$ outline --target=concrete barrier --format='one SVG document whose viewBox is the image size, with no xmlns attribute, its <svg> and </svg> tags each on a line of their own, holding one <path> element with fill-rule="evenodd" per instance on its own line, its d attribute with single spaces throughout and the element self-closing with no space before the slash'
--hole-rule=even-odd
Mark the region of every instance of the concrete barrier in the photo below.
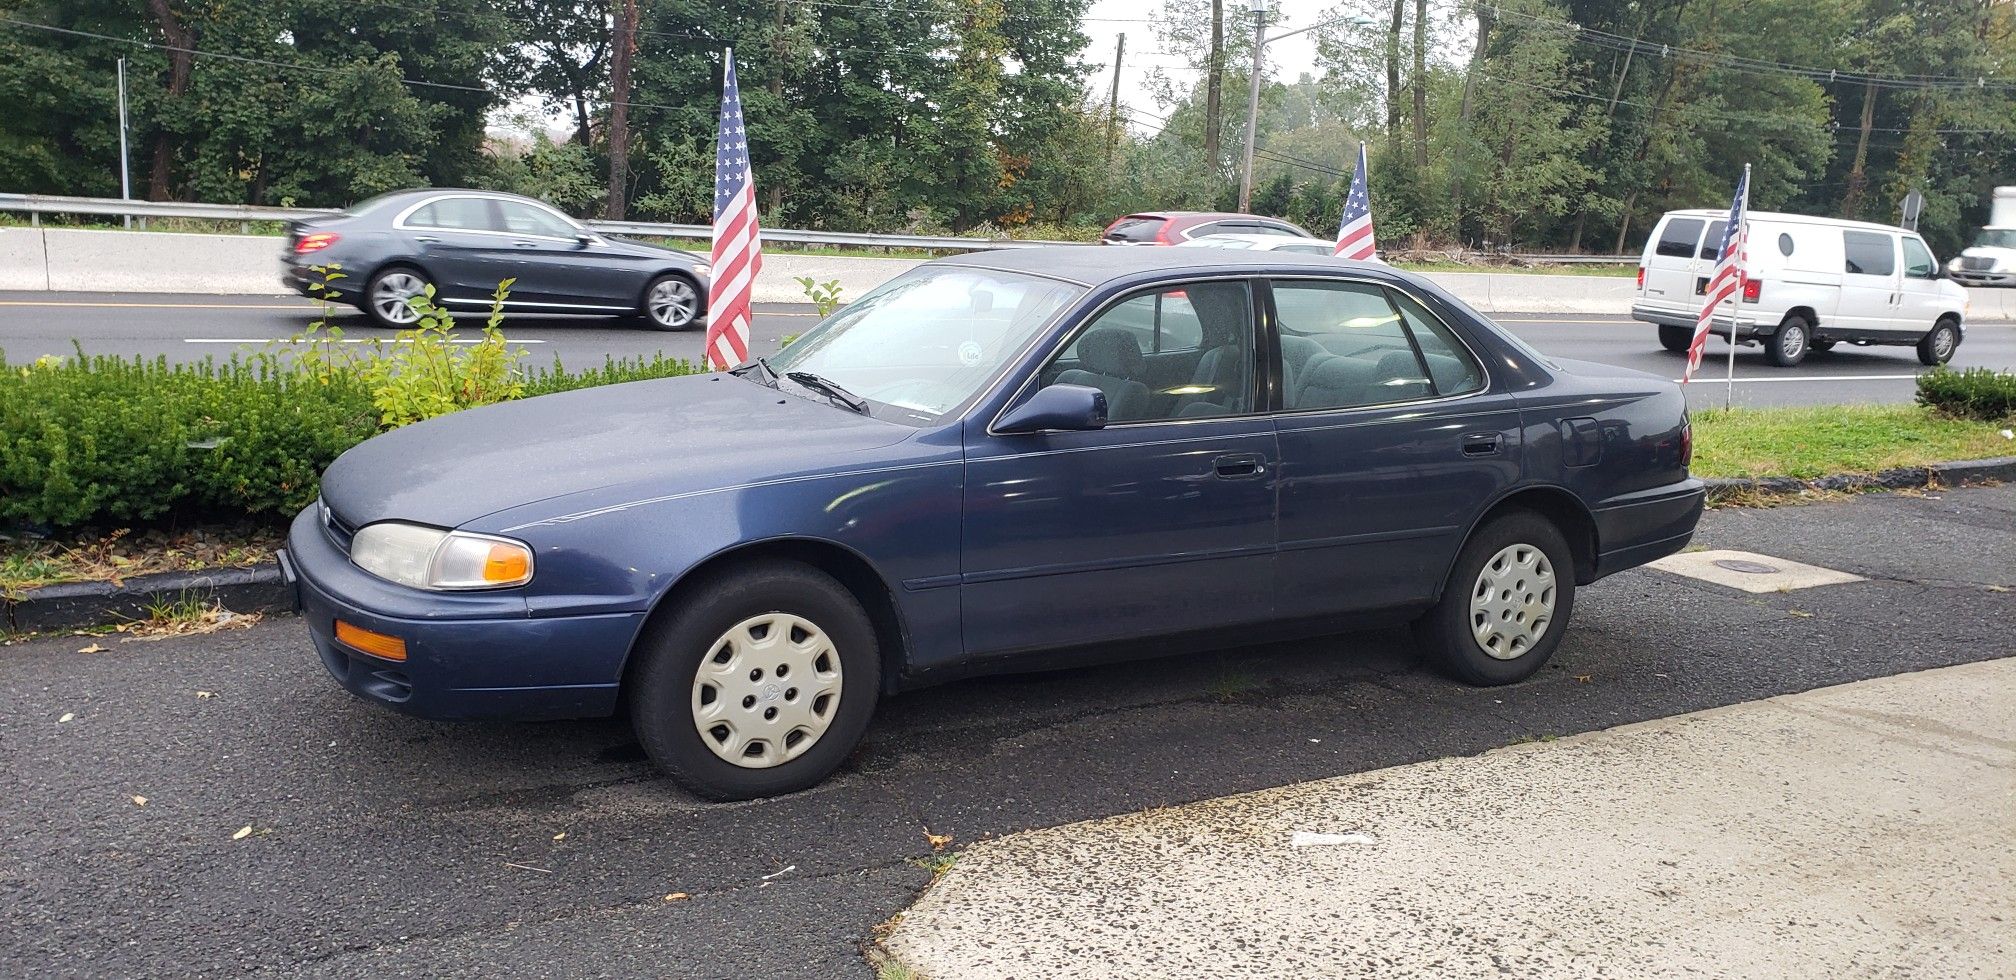
<svg viewBox="0 0 2016 980">
<path fill-rule="evenodd" d="M 233 294 L 272 294 L 280 291 L 280 241 L 277 237 L 62 229 L 0 228 L 0 290 Z M 1626 315 L 1629 311 L 1635 283 L 1627 277 L 1612 276 L 1541 275 L 1492 272 L 1486 273 L 1430 273 L 1426 276 L 1482 312 Z M 754 297 L 757 302 L 805 302 L 806 296 L 796 278 L 840 282 L 844 298 L 853 299 L 921 263 L 914 259 L 836 257 L 772 252 L 755 284 Z M 1970 323 L 2016 322 L 2016 289 L 1970 289 Z"/>
</svg>

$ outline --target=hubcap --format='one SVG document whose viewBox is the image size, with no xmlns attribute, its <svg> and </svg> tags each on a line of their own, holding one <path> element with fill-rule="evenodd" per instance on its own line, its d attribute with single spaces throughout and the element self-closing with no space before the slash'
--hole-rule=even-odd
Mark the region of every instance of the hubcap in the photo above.
<svg viewBox="0 0 2016 980">
<path fill-rule="evenodd" d="M 1524 655 L 1536 646 L 1550 625 L 1556 599 L 1555 574 L 1543 550 L 1528 544 L 1514 544 L 1501 549 L 1485 564 L 1472 591 L 1470 618 L 1474 640 L 1485 654 L 1498 660 L 1512 660 Z"/>
<path fill-rule="evenodd" d="M 1805 333 L 1802 328 L 1795 326 L 1787 326 L 1781 330 L 1780 342 L 1782 351 L 1788 355 L 1795 354 L 1805 346 Z"/>
<path fill-rule="evenodd" d="M 1943 361 L 1950 357 L 1955 347 L 1954 332 L 1949 328 L 1941 327 L 1935 331 L 1933 339 L 1933 349 L 1936 356 Z"/>
<path fill-rule="evenodd" d="M 841 661 L 832 641 L 812 621 L 787 613 L 770 613 L 743 620 L 716 640 L 698 668 L 692 689 L 692 715 L 703 744 L 721 759 L 741 767 L 759 769 L 785 764 L 811 749 L 836 718 L 842 688 Z"/>
<path fill-rule="evenodd" d="M 659 324 L 669 327 L 681 327 L 692 321 L 695 317 L 697 305 L 697 293 L 693 286 L 680 279 L 667 279 L 654 285 L 647 300 L 649 315 Z"/>
<path fill-rule="evenodd" d="M 396 324 L 413 323 L 420 315 L 412 308 L 410 300 L 424 294 L 426 284 L 420 277 L 407 272 L 394 272 L 380 278 L 372 298 L 373 307 L 383 319 Z"/>
</svg>

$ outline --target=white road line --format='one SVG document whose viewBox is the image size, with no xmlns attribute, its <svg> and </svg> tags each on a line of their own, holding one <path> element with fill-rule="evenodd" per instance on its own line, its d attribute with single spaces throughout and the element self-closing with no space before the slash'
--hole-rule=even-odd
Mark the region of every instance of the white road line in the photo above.
<svg viewBox="0 0 2016 980">
<path fill-rule="evenodd" d="M 1834 382 L 1906 380 L 1917 380 L 1919 374 L 1901 374 L 1897 375 L 1863 376 L 1815 376 L 1738 378 L 1734 379 L 1734 384 L 1763 383 Z M 1696 377 L 1690 384 L 1726 384 L 1731 383 L 1727 378 Z M 1681 382 L 1678 377 L 1672 381 Z"/>
<path fill-rule="evenodd" d="M 254 344 L 277 343 L 327 343 L 327 340 L 304 341 L 291 338 L 186 338 L 181 342 L 193 344 Z M 410 340 L 367 338 L 344 338 L 339 343 L 352 344 L 360 344 L 377 342 L 398 343 L 410 343 Z M 510 344 L 545 344 L 546 340 L 507 338 Z M 448 341 L 455 344 L 475 344 L 483 342 L 480 338 L 474 339 L 459 338 Z"/>
</svg>

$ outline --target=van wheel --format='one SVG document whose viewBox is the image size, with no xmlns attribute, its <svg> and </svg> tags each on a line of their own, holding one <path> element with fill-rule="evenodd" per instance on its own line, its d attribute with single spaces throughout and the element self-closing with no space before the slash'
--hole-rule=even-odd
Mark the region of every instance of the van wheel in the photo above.
<svg viewBox="0 0 2016 980">
<path fill-rule="evenodd" d="M 1496 518 L 1477 530 L 1461 551 L 1436 606 L 1414 623 L 1415 636 L 1425 652 L 1455 678 L 1477 685 L 1503 685 L 1525 680 L 1543 666 L 1556 650 L 1571 616 L 1575 591 L 1575 567 L 1562 533 L 1552 522 L 1530 511 L 1515 511 Z"/>
<path fill-rule="evenodd" d="M 1775 334 L 1765 342 L 1772 363 L 1781 367 L 1792 367 L 1802 362 L 1809 348 L 1812 327 L 1804 317 L 1794 314 L 1786 317 Z"/>
<path fill-rule="evenodd" d="M 1935 326 L 1917 345 L 1917 355 L 1922 364 L 1935 366 L 1947 363 L 1957 350 L 1961 337 L 1957 322 L 1949 317 L 1940 319 Z"/>
<path fill-rule="evenodd" d="M 1687 328 L 1661 324 L 1658 328 L 1659 340 L 1662 347 L 1669 352 L 1685 353 L 1691 346 L 1693 331 Z"/>
<path fill-rule="evenodd" d="M 876 634 L 862 606 L 844 586 L 818 570 L 796 562 L 772 561 L 741 567 L 713 578 L 679 598 L 676 610 L 642 637 L 637 654 L 642 659 L 627 692 L 635 732 L 651 760 L 689 790 L 715 800 L 747 799 L 797 791 L 818 784 L 846 760 L 863 736 L 879 696 L 880 664 Z"/>
</svg>

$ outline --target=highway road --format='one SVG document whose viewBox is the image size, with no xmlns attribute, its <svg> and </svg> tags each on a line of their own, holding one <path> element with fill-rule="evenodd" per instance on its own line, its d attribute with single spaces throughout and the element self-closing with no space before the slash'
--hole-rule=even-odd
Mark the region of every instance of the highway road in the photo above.
<svg viewBox="0 0 2016 980">
<path fill-rule="evenodd" d="M 9 363 L 24 363 L 45 355 L 70 355 L 79 343 L 87 353 L 158 356 L 186 362 L 260 349 L 298 333 L 318 315 L 318 306 L 297 297 L 0 292 L 0 349 Z M 1737 351 L 1733 403 L 1754 406 L 1892 402 L 1910 402 L 1920 367 L 1911 349 L 1840 347 L 1788 370 L 1773 367 L 1757 347 Z M 599 365 L 605 357 L 666 355 L 697 360 L 701 349 L 701 332 L 660 333 L 606 318 L 519 315 L 506 320 L 506 335 L 529 350 L 528 364 L 545 365 L 556 359 L 575 368 Z M 1683 359 L 1659 349 L 1651 327 L 1621 316 L 1499 315 L 1498 320 L 1544 353 L 1614 364 L 1677 378 Z M 2016 370 L 2016 324 L 1990 323 L 1972 325 L 1953 365 Z M 758 349 L 774 349 L 784 336 L 803 332 L 816 321 L 809 306 L 759 304 L 754 337 Z M 1705 374 L 1690 388 L 1689 401 L 1699 408 L 1723 402 L 1726 346 L 1711 340 Z M 334 319 L 352 339 L 387 335 L 347 308 Z"/>
</svg>

